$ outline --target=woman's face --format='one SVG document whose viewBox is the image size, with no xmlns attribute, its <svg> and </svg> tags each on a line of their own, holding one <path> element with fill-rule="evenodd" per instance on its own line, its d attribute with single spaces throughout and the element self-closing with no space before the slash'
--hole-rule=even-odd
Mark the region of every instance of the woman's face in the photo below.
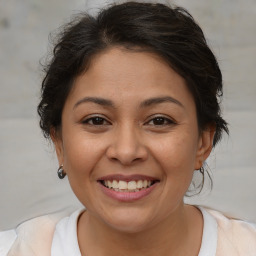
<svg viewBox="0 0 256 256">
<path fill-rule="evenodd" d="M 194 170 L 199 169 L 211 150 L 213 131 L 204 131 L 200 133 L 197 124 L 196 110 L 194 100 L 183 79 L 160 58 L 154 54 L 142 52 L 134 52 L 118 48 L 113 48 L 94 57 L 88 70 L 77 78 L 63 109 L 61 133 L 54 140 L 60 165 L 63 164 L 73 190 L 77 197 L 87 208 L 87 213 L 113 228 L 133 232 L 145 229 L 158 223 L 181 210 L 183 206 L 183 197 L 191 181 Z"/>
</svg>

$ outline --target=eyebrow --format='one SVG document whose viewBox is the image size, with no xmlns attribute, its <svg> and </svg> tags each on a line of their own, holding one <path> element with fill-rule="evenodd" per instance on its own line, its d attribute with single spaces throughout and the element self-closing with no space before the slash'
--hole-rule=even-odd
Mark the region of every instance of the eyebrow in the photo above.
<svg viewBox="0 0 256 256">
<path fill-rule="evenodd" d="M 173 103 L 179 105 L 179 106 L 184 108 L 184 105 L 179 101 L 172 97 L 168 96 L 163 96 L 165 97 L 157 97 L 148 99 L 141 103 L 140 106 L 142 108 L 148 107 L 154 105 L 168 102 Z"/>
<path fill-rule="evenodd" d="M 114 105 L 112 101 L 107 99 L 96 97 L 86 97 L 84 98 L 83 98 L 77 102 L 76 103 L 73 108 L 74 109 L 81 104 L 84 103 L 90 102 L 93 103 L 103 106 L 110 107 L 114 108 Z"/>
<path fill-rule="evenodd" d="M 153 105 L 169 102 L 169 103 L 173 103 L 178 105 L 184 108 L 183 104 L 179 101 L 172 97 L 168 96 L 163 96 L 165 97 L 156 97 L 148 99 L 144 101 L 140 104 L 140 108 L 144 108 L 149 107 Z M 77 102 L 76 103 L 73 108 L 74 109 L 78 106 L 83 103 L 94 103 L 102 106 L 115 108 L 115 106 L 113 102 L 111 100 L 98 97 L 86 97 L 81 99 Z"/>
</svg>

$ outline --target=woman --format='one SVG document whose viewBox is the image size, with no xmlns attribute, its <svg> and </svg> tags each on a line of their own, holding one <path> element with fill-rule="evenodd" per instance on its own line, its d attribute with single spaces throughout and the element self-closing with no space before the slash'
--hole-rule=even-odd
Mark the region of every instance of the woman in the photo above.
<svg viewBox="0 0 256 256">
<path fill-rule="evenodd" d="M 128 2 L 123 4 L 114 5 L 100 12 L 96 18 L 83 14 L 71 23 L 65 26 L 54 49 L 53 57 L 46 70 L 46 75 L 42 85 L 42 97 L 38 109 L 40 124 L 46 138 L 51 138 L 55 146 L 59 164 L 58 175 L 61 179 L 67 177 L 76 196 L 86 208 L 64 218 L 55 215 L 43 217 L 29 221 L 13 231 L 8 240 L 10 249 L 8 255 L 94 255 L 177 255 L 256 255 L 256 227 L 248 223 L 228 219 L 220 213 L 199 207 L 184 204 L 183 198 L 188 189 L 195 171 L 199 171 L 204 175 L 204 163 L 213 148 L 220 139 L 223 131 L 228 132 L 227 125 L 220 113 L 219 98 L 222 94 L 222 78 L 216 59 L 207 45 L 203 33 L 188 12 L 181 8 L 173 8 L 158 4 Z"/>
</svg>

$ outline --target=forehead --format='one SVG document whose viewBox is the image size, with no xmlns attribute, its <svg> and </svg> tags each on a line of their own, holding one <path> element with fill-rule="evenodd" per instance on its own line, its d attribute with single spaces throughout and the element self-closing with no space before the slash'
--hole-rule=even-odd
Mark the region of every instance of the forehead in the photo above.
<svg viewBox="0 0 256 256">
<path fill-rule="evenodd" d="M 87 70 L 89 76 L 96 73 L 99 74 L 100 70 L 100 76 L 96 75 L 99 80 L 101 75 L 105 79 L 113 80 L 117 81 L 117 79 L 124 79 L 128 81 L 131 80 L 135 81 L 135 78 L 138 82 L 145 79 L 149 80 L 150 78 L 155 85 L 157 79 L 158 83 L 165 79 L 177 79 L 184 80 L 177 74 L 172 70 L 167 62 L 162 58 L 156 54 L 151 52 L 132 50 L 127 49 L 119 47 L 114 47 L 116 48 L 111 48 L 104 52 L 95 56 L 92 60 L 88 72 Z"/>
<path fill-rule="evenodd" d="M 133 99 L 134 101 L 138 98 L 148 98 L 162 96 L 167 96 L 176 97 L 184 101 L 188 100 L 193 102 L 192 96 L 187 88 L 185 80 L 171 68 L 169 64 L 160 57 L 154 53 L 133 51 L 121 48 L 111 48 L 93 57 L 93 58 L 88 69 L 75 80 L 71 93 L 69 98 L 76 98 L 90 96 L 113 98 L 118 101 Z"/>
</svg>

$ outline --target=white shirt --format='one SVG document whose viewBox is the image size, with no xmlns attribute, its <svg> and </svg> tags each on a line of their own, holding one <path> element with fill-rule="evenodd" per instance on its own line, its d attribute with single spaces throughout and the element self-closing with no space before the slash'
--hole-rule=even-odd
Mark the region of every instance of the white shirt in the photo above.
<svg viewBox="0 0 256 256">
<path fill-rule="evenodd" d="M 53 239 L 51 251 L 51 256 L 81 256 L 81 254 L 78 243 L 77 234 L 77 221 L 80 214 L 83 210 L 79 210 L 75 212 L 70 216 L 63 219 L 57 224 Z M 203 233 L 201 247 L 200 251 L 198 256 L 215 256 L 216 252 L 217 244 L 217 223 L 215 219 L 205 210 L 201 207 L 199 207 L 202 213 L 204 222 Z"/>
<path fill-rule="evenodd" d="M 47 215 L 32 219 L 21 224 L 14 230 L 0 232 L 0 256 L 75 256 L 82 256 L 78 245 L 77 230 L 77 223 L 79 215 L 84 210 L 79 210 L 67 217 L 67 212 L 59 212 L 55 214 Z M 256 256 L 256 225 L 251 223 L 228 218 L 219 212 L 198 207 L 202 212 L 204 224 L 203 233 L 200 251 L 198 256 Z"/>
</svg>

